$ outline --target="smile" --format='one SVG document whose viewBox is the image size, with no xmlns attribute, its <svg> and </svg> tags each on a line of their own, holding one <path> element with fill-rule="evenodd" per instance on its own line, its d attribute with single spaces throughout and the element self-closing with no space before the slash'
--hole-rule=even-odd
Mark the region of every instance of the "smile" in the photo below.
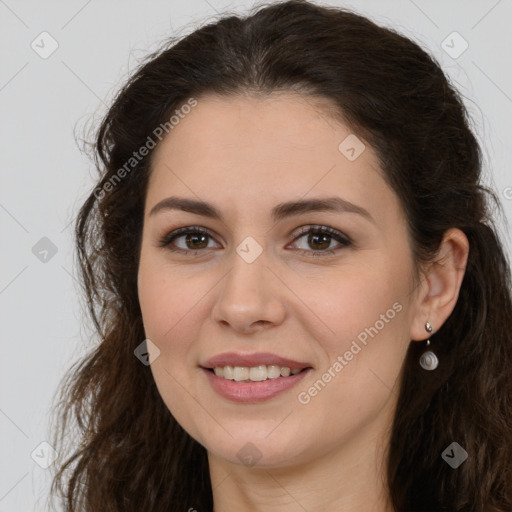
<svg viewBox="0 0 512 512">
<path fill-rule="evenodd" d="M 292 369 L 288 367 L 277 365 L 260 365 L 252 367 L 232 366 L 218 366 L 213 369 L 216 376 L 229 380 L 233 380 L 238 382 L 251 381 L 257 382 L 269 379 L 275 379 L 281 377 L 286 377 L 296 374 L 303 370 L 298 368 Z"/>
<path fill-rule="evenodd" d="M 267 376 L 265 380 L 255 381 L 248 379 L 234 380 L 236 379 L 229 379 L 224 376 L 217 376 L 212 369 L 203 368 L 201 369 L 208 381 L 212 389 L 220 396 L 233 402 L 242 403 L 256 403 L 268 400 L 295 386 L 307 375 L 314 370 L 310 367 L 301 370 L 297 368 L 292 375 L 290 368 L 286 367 L 275 367 L 289 376 L 268 377 L 268 372 L 267 367 L 263 366 L 264 370 L 259 370 L 263 376 L 263 371 L 267 372 Z M 240 368 L 241 372 L 237 372 L 239 378 L 249 375 L 249 368 L 239 367 L 233 367 L 233 376 L 236 369 Z M 226 367 L 221 368 L 217 367 L 217 371 L 222 370 L 224 372 Z M 274 373 L 277 370 L 269 370 Z M 261 368 L 256 367 L 250 370 Z"/>
</svg>

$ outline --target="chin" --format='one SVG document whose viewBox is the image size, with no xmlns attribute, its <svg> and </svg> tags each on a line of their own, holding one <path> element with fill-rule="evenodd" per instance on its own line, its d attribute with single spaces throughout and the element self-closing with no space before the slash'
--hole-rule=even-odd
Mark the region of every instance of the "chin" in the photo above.
<svg viewBox="0 0 512 512">
<path fill-rule="evenodd" d="M 308 458 L 306 452 L 312 450 L 312 446 L 301 446 L 302 436 L 294 436 L 285 430 L 281 432 L 273 431 L 275 424 L 270 430 L 267 426 L 260 428 L 252 422 L 244 427 L 240 425 L 236 430 L 231 430 L 230 426 L 226 425 L 227 430 L 232 433 L 232 437 L 219 427 L 218 436 L 213 436 L 211 431 L 200 442 L 207 450 L 209 455 L 223 459 L 233 464 L 249 467 L 270 468 L 287 467 L 306 462 Z"/>
</svg>

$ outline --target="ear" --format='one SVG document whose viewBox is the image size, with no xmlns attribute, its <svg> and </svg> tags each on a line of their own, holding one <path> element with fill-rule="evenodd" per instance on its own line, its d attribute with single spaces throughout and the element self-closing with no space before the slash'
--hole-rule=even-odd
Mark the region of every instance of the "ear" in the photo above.
<svg viewBox="0 0 512 512">
<path fill-rule="evenodd" d="M 411 325 L 410 339 L 420 341 L 427 339 L 429 335 L 425 328 L 425 323 L 429 322 L 432 326 L 434 332 L 438 331 L 450 315 L 455 307 L 466 268 L 469 251 L 469 243 L 466 236 L 461 230 L 453 228 L 445 233 L 436 257 L 423 271 L 422 279 L 416 301 L 415 313 Z"/>
</svg>

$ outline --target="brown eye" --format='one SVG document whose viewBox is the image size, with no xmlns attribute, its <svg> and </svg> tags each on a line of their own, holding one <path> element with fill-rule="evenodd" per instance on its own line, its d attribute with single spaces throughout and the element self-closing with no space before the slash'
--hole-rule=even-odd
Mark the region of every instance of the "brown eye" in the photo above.
<svg viewBox="0 0 512 512">
<path fill-rule="evenodd" d="M 295 241 L 299 240 L 307 235 L 306 244 L 314 250 L 307 250 L 301 249 L 302 253 L 311 256 L 315 257 L 334 254 L 342 248 L 352 245 L 351 241 L 347 236 L 340 232 L 331 228 L 324 226 L 317 226 L 313 227 L 308 227 L 302 230 L 298 237 L 296 237 Z M 338 247 L 334 249 L 329 249 L 331 246 L 332 240 L 338 241 Z"/>
<path fill-rule="evenodd" d="M 326 226 L 313 226 L 302 229 L 299 235 L 295 238 L 294 242 L 307 236 L 306 243 L 311 249 L 298 249 L 304 254 L 308 256 L 317 257 L 325 256 L 334 254 L 343 248 L 352 245 L 350 238 L 338 231 Z M 191 255 L 196 255 L 208 248 L 208 241 L 213 238 L 209 231 L 203 228 L 191 226 L 178 229 L 168 234 L 160 241 L 159 246 L 164 247 L 171 251 Z M 338 247 L 331 249 L 333 240 L 338 243 Z M 181 247 L 176 244 L 177 239 L 183 239 Z"/>
<path fill-rule="evenodd" d="M 189 253 L 195 251 L 200 251 L 208 248 L 208 239 L 212 238 L 209 232 L 203 228 L 197 227 L 185 227 L 172 232 L 165 236 L 159 243 L 160 247 L 165 247 L 174 252 Z M 181 238 L 184 240 L 184 247 L 176 247 L 175 239 L 176 240 Z"/>
</svg>

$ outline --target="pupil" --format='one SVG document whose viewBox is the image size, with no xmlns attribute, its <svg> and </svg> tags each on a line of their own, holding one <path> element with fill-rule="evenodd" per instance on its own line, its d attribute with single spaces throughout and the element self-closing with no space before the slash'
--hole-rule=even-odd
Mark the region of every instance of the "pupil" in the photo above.
<svg viewBox="0 0 512 512">
<path fill-rule="evenodd" d="M 313 234 L 309 236 L 309 240 L 310 244 L 312 240 L 315 239 L 315 240 L 318 238 L 323 238 L 324 240 L 329 238 L 327 235 L 323 234 Z M 323 247 L 319 247 L 322 248 L 326 248 L 329 246 L 329 242 L 328 239 L 325 243 L 324 241 Z M 317 242 L 312 242 L 313 244 Z"/>
<path fill-rule="evenodd" d="M 193 239 L 202 238 L 204 242 L 205 238 L 206 240 L 207 235 L 203 234 L 188 234 L 186 238 L 187 244 Z M 195 244 L 193 244 L 195 248 L 197 248 L 199 247 Z M 207 246 L 207 243 L 206 244 Z"/>
<path fill-rule="evenodd" d="M 329 236 L 324 234 L 310 234 L 308 242 L 313 245 L 319 244 L 321 245 L 320 249 L 324 249 L 328 247 L 330 242 L 329 241 Z M 186 238 L 187 244 L 193 240 L 202 239 L 203 243 L 207 243 L 206 241 L 207 235 L 203 234 L 188 234 Z M 198 248 L 198 246 L 195 242 L 191 244 Z M 323 242 L 319 242 L 320 239 L 323 239 Z M 204 248 L 203 244 L 200 248 Z"/>
</svg>

